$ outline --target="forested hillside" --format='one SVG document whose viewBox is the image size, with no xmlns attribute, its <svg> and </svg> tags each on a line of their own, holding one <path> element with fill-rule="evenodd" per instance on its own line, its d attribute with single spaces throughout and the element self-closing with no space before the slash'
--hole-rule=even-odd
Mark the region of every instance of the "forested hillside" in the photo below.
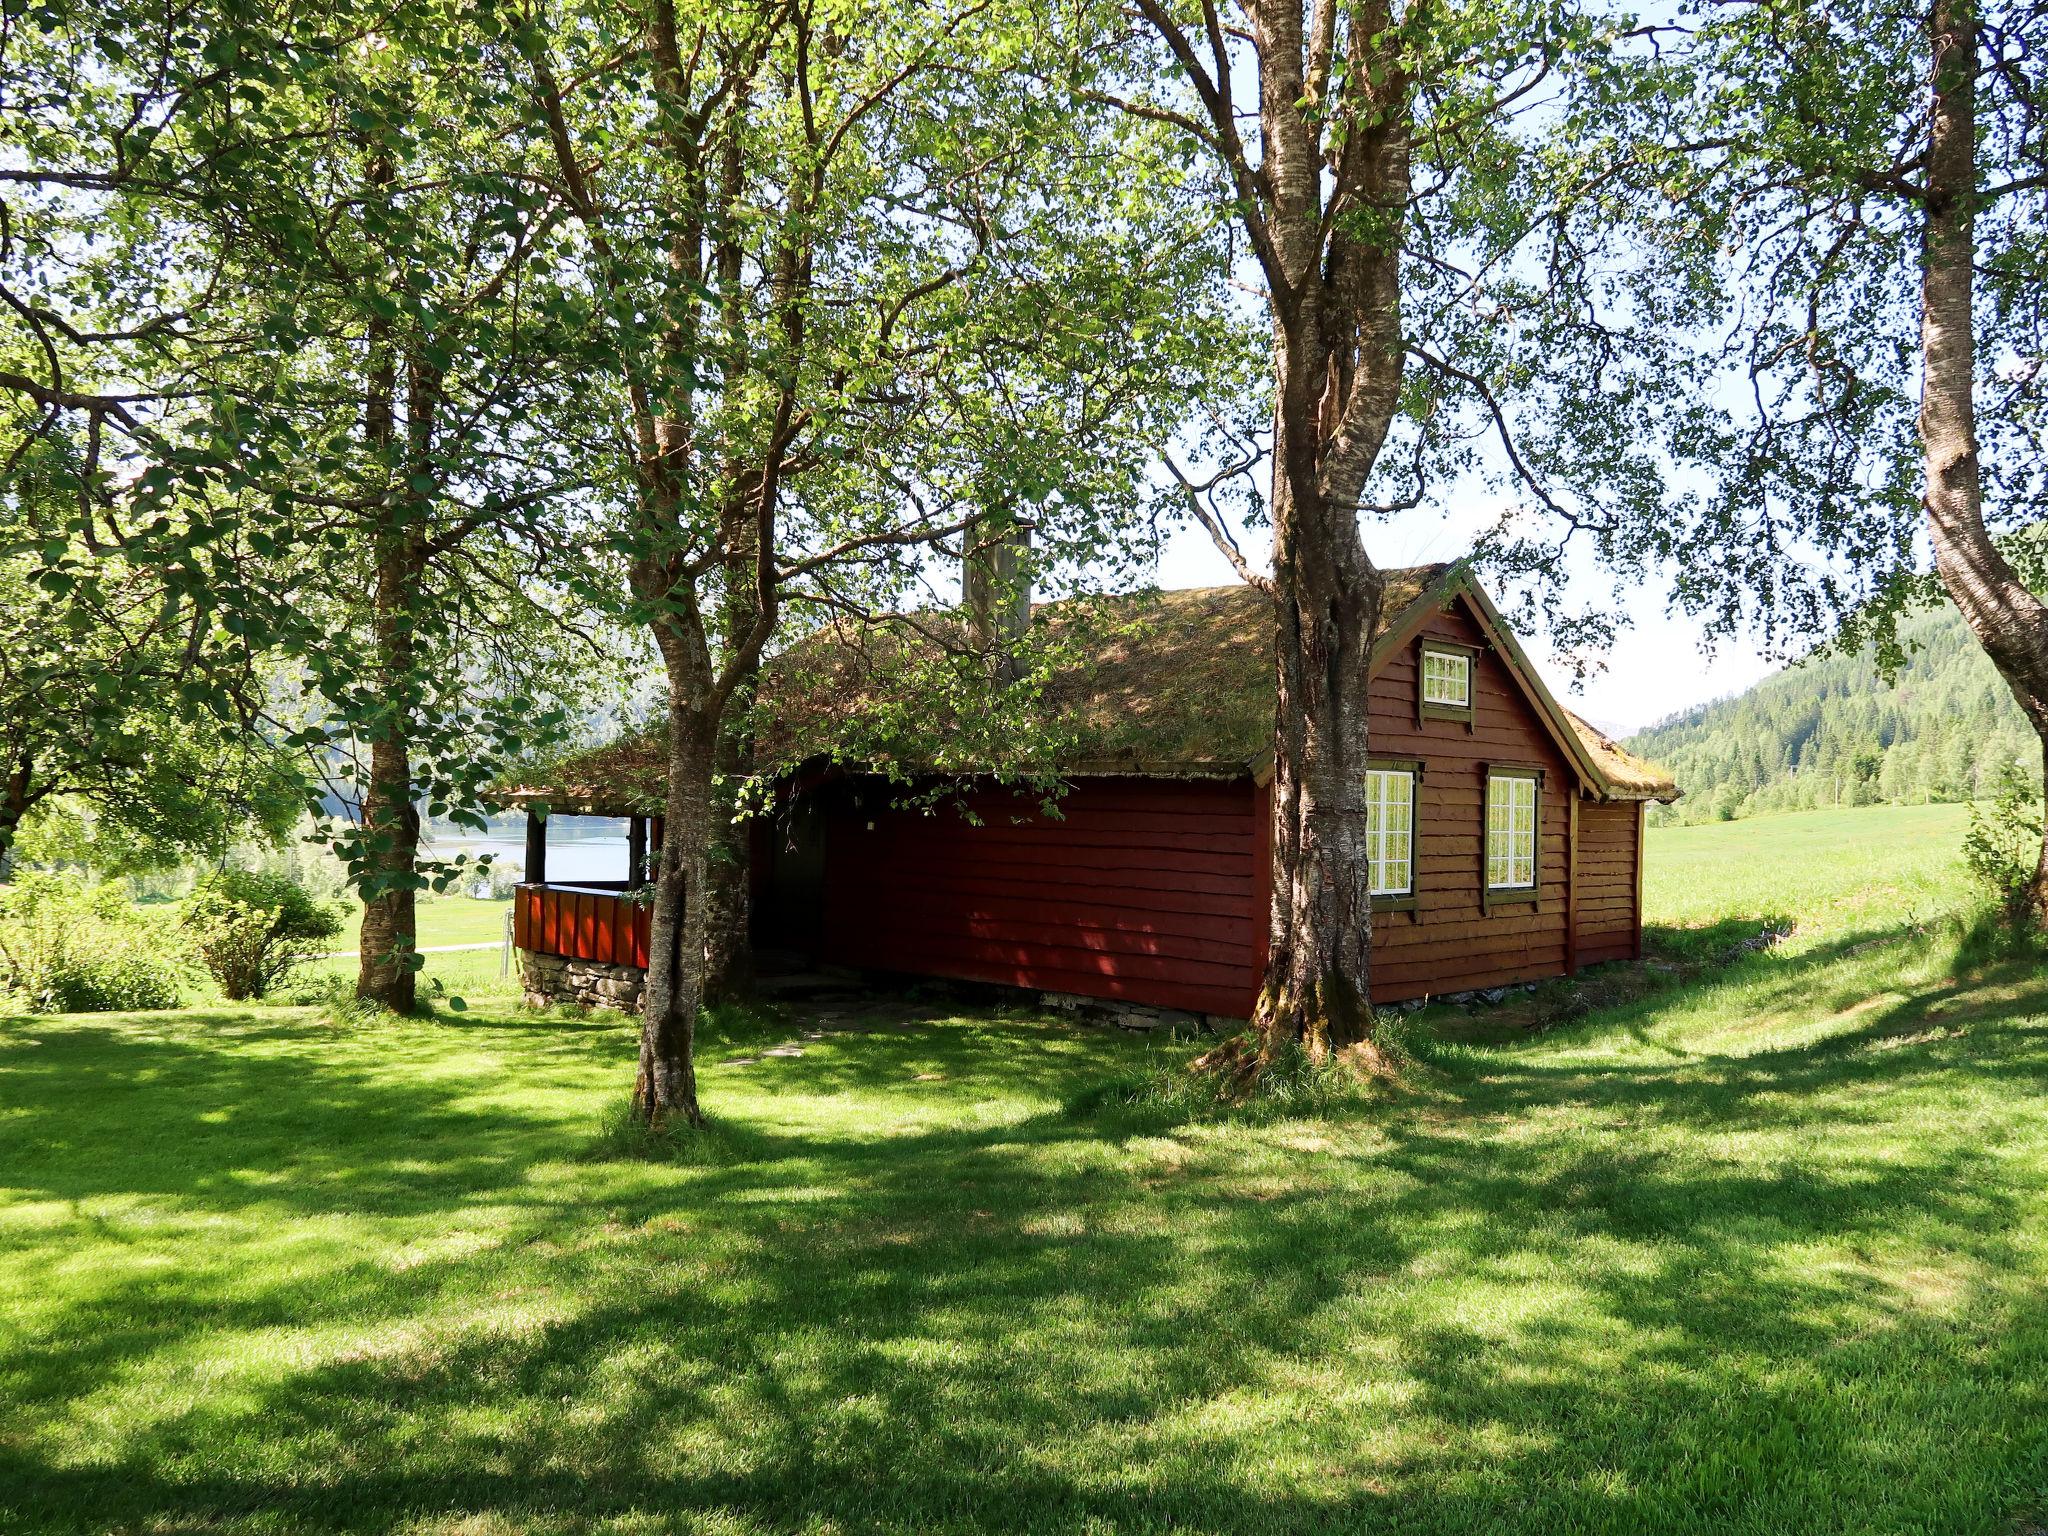
<svg viewBox="0 0 2048 1536">
<path fill-rule="evenodd" d="M 1911 658 L 1896 680 L 1886 683 L 1870 656 L 1825 656 L 1794 665 L 1740 695 L 1676 715 L 1628 740 L 1628 748 L 1673 769 L 1686 797 L 1659 818 L 1695 822 L 1793 809 L 1890 801 L 1915 803 L 1966 800 L 1991 793 L 2002 765 L 2021 760 L 2030 772 L 2039 772 L 2039 749 L 2016 704 L 1954 609 L 1945 603 L 1905 625 Z"/>
</svg>

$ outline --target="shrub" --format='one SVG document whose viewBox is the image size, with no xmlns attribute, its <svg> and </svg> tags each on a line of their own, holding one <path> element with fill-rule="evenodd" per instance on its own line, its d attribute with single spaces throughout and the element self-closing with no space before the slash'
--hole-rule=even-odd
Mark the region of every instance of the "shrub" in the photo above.
<svg viewBox="0 0 2048 1536">
<path fill-rule="evenodd" d="M 9 1008 L 36 1012 L 97 1012 L 176 1008 L 181 1001 L 181 959 L 162 922 L 135 906 L 120 883 L 92 883 L 72 873 L 25 873 L 0 891 L 0 990 L 10 998 Z"/>
<path fill-rule="evenodd" d="M 2015 763 L 2006 763 L 2000 771 L 1994 800 L 1988 812 L 1974 803 L 1970 809 L 1970 825 L 1964 841 L 1964 858 L 1974 877 L 1990 891 L 2009 920 L 2021 916 L 2028 884 L 2034 873 L 2042 844 L 2043 828 L 2040 785 Z"/>
<path fill-rule="evenodd" d="M 183 925 L 199 957 L 227 999 L 235 1001 L 261 997 L 297 964 L 315 956 L 342 928 L 339 908 L 318 901 L 286 876 L 228 869 L 202 879 L 184 903 Z"/>
<path fill-rule="evenodd" d="M 474 871 L 468 885 L 468 892 L 472 897 L 495 901 L 509 901 L 523 877 L 517 866 L 495 862 Z"/>
</svg>

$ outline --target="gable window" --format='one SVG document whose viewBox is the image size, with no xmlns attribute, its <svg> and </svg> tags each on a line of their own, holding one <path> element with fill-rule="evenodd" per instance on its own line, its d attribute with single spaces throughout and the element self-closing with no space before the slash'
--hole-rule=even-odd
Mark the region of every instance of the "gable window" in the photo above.
<svg viewBox="0 0 2048 1536">
<path fill-rule="evenodd" d="M 1380 908 L 1412 907 L 1415 895 L 1415 821 L 1419 764 L 1410 762 L 1375 762 L 1366 773 L 1367 843 L 1373 904 Z"/>
<path fill-rule="evenodd" d="M 1419 683 L 1418 713 L 1421 720 L 1449 720 L 1470 724 L 1473 719 L 1473 677 L 1476 651 L 1447 642 L 1428 640 L 1421 644 L 1418 667 Z"/>
<path fill-rule="evenodd" d="M 1534 770 L 1495 769 L 1488 773 L 1486 800 L 1486 887 L 1489 900 L 1534 899 L 1538 889 L 1540 779 Z"/>
</svg>

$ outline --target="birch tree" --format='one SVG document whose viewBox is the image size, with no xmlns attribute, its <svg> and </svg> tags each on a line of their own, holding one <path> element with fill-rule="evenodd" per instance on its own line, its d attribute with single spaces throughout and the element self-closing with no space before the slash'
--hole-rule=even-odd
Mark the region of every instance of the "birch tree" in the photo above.
<svg viewBox="0 0 2048 1536">
<path fill-rule="evenodd" d="M 546 258 L 563 210 L 532 194 L 525 161 L 546 151 L 489 90 L 488 41 L 459 13 L 202 7 L 198 12 L 54 4 L 33 27 L 0 30 L 0 107 L 20 156 L 6 174 L 0 285 L 7 330 L 10 464 L 75 443 L 69 515 L 19 551 L 45 563 L 39 579 L 86 614 L 114 570 L 155 581 L 165 623 L 192 634 L 179 697 L 232 728 L 301 746 L 320 775 L 341 762 L 356 817 L 329 830 L 365 904 L 360 994 L 403 1011 L 413 1004 L 415 894 L 459 873 L 421 850 L 418 809 L 477 823 L 495 765 L 526 746 L 547 717 L 516 695 L 562 582 L 527 587 L 520 568 L 544 548 L 565 560 L 563 476 L 528 421 L 540 396 L 575 393 L 557 358 L 559 299 Z M 288 670 L 311 703 L 289 710 L 246 685 L 259 655 Z M 136 664 L 110 678 L 112 698 L 146 713 L 154 678 Z"/>
<path fill-rule="evenodd" d="M 1715 256 L 1724 330 L 1748 377 L 1750 474 L 1729 482 L 1729 522 L 1769 520 L 1787 535 L 1827 546 L 1847 527 L 1888 514 L 1932 551 L 1934 583 L 1915 579 L 1919 553 L 1909 539 L 1864 548 L 1858 602 L 1821 617 L 1848 619 L 1848 637 L 1887 640 L 1902 603 L 1942 593 L 1954 602 L 2048 751 L 2048 545 L 2041 536 L 2048 325 L 2041 302 L 2048 265 L 2048 21 L 2037 8 L 1940 0 L 1897 8 L 1806 0 L 1690 8 L 1669 38 L 1672 81 L 1662 182 L 1686 239 Z M 2022 900 L 2036 926 L 2048 922 L 2048 845 Z"/>
<path fill-rule="evenodd" d="M 587 355 L 613 382 L 618 433 L 589 440 L 613 465 L 630 614 L 649 631 L 664 668 L 667 778 L 634 1104 L 644 1121 L 699 1120 L 692 1041 L 736 883 L 719 870 L 739 858 L 727 798 L 745 700 L 789 610 L 849 613 L 873 604 L 995 508 L 1032 518 L 1055 548 L 1094 537 L 1104 510 L 1092 492 L 1109 465 L 1127 482 L 1143 471 L 1129 444 L 1159 438 L 1186 376 L 1200 373 L 1199 338 L 1166 324 L 1185 293 L 1180 244 L 1149 215 L 1145 185 L 1080 134 L 1067 97 L 1047 94 L 1025 64 L 1038 40 L 1029 12 L 980 0 L 938 5 L 855 4 L 834 0 L 654 0 L 638 8 L 554 6 L 525 11 L 513 34 L 532 111 L 554 148 L 550 190 L 571 211 L 595 295 Z M 952 453 L 969 438 L 992 452 L 966 476 Z"/>
<path fill-rule="evenodd" d="M 1599 538 L 1662 508 L 1666 490 L 1652 444 L 1688 435 L 1682 396 L 1698 366 L 1668 345 L 1685 292 L 1657 285 L 1655 252 L 1624 251 L 1620 230 L 1638 221 L 1623 175 L 1632 23 L 1597 7 L 1386 0 L 1131 0 L 1117 9 L 1138 52 L 1097 50 L 1076 63 L 1082 93 L 1178 131 L 1214 169 L 1244 269 L 1271 323 L 1271 387 L 1265 422 L 1218 431 L 1213 465 L 1181 471 L 1190 510 L 1242 576 L 1274 597 L 1277 698 L 1269 961 L 1254 1019 L 1262 1058 L 1295 1041 L 1319 1055 L 1369 1039 L 1370 885 L 1366 831 L 1367 677 L 1385 584 L 1365 531 L 1378 517 L 1432 503 L 1490 454 L 1491 476 L 1564 539 L 1579 530 Z M 1269 465 L 1251 520 L 1271 523 L 1270 575 L 1249 560 L 1221 492 L 1231 475 Z M 1511 541 L 1527 567 L 1542 565 L 1526 529 Z"/>
</svg>

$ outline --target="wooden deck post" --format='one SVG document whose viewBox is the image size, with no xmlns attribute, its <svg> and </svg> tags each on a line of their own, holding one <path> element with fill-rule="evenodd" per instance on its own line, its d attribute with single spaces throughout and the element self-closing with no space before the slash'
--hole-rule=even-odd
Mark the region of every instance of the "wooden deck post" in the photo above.
<svg viewBox="0 0 2048 1536">
<path fill-rule="evenodd" d="M 529 808 L 527 812 L 525 859 L 523 878 L 526 883 L 539 885 L 546 883 L 546 827 L 544 819 Z"/>
<path fill-rule="evenodd" d="M 646 882 L 648 818 L 640 815 L 629 816 L 628 841 L 628 863 L 627 882 L 629 888 L 638 888 Z"/>
</svg>

